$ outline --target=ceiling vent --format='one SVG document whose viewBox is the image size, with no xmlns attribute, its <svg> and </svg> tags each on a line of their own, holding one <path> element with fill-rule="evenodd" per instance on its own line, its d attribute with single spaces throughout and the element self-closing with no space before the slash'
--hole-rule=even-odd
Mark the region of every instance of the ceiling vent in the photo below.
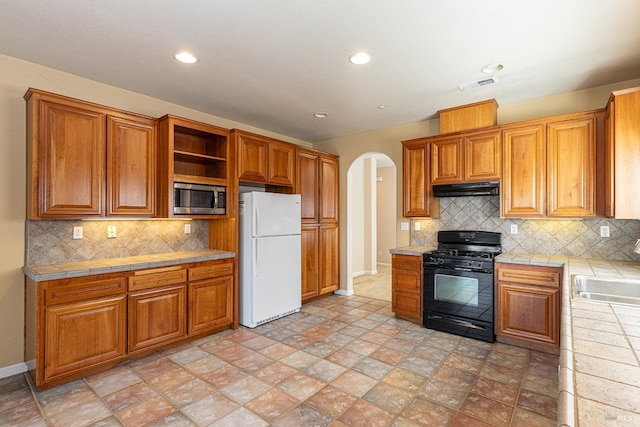
<svg viewBox="0 0 640 427">
<path fill-rule="evenodd" d="M 499 82 L 496 76 L 492 76 L 487 78 L 481 79 L 471 82 L 460 84 L 457 85 L 460 90 L 464 92 L 465 91 L 476 88 L 495 84 Z"/>
</svg>

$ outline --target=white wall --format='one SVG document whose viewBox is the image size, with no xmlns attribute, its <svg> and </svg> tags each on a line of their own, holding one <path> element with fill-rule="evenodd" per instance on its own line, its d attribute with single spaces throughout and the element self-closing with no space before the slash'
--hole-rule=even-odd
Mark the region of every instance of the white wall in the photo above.
<svg viewBox="0 0 640 427">
<path fill-rule="evenodd" d="M 376 206 L 377 216 L 377 263 L 391 264 L 391 258 L 390 249 L 396 247 L 396 234 L 395 226 L 396 220 L 395 216 L 396 210 L 395 202 L 396 184 L 396 167 L 377 167 L 376 175 L 383 180 L 376 182 L 377 200 Z"/>
</svg>

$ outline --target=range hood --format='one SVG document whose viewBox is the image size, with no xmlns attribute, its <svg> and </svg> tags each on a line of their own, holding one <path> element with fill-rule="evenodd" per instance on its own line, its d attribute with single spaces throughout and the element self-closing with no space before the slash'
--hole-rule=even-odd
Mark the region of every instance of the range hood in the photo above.
<svg viewBox="0 0 640 427">
<path fill-rule="evenodd" d="M 499 181 L 491 181 L 489 182 L 484 182 L 462 183 L 451 184 L 433 185 L 432 189 L 434 197 L 451 197 L 468 196 L 491 195 L 499 195 Z"/>
</svg>

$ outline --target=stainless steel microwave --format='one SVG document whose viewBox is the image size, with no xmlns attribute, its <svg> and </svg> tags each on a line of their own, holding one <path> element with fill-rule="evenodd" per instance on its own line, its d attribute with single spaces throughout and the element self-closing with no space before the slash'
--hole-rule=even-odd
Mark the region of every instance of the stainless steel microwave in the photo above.
<svg viewBox="0 0 640 427">
<path fill-rule="evenodd" d="M 173 213 L 176 215 L 226 215 L 226 187 L 220 186 L 174 182 L 174 204 Z"/>
</svg>

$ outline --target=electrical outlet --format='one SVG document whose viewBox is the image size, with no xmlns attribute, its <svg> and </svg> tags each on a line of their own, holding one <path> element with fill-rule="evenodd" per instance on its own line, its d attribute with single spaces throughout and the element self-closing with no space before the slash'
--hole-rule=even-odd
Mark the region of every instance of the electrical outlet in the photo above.
<svg viewBox="0 0 640 427">
<path fill-rule="evenodd" d="M 401 222 L 401 231 L 408 231 L 409 229 L 409 222 Z"/>
<path fill-rule="evenodd" d="M 603 237 L 610 237 L 610 227 L 608 226 L 600 226 L 600 236 Z"/>
<path fill-rule="evenodd" d="M 83 227 L 79 226 L 74 226 L 73 229 L 73 239 L 82 239 L 83 237 Z"/>
<path fill-rule="evenodd" d="M 513 234 L 518 234 L 518 225 L 516 224 L 511 224 L 510 229 L 510 233 Z"/>
<path fill-rule="evenodd" d="M 184 223 L 184 233 L 186 234 L 190 234 L 191 232 L 191 225 L 190 223 L 186 223 L 185 225 Z"/>
<path fill-rule="evenodd" d="M 420 231 L 420 224 L 419 222 L 415 222 L 414 225 L 414 231 Z"/>
<path fill-rule="evenodd" d="M 110 238 L 115 238 L 117 237 L 116 230 L 116 226 L 108 226 L 107 233 L 107 237 Z"/>
</svg>

